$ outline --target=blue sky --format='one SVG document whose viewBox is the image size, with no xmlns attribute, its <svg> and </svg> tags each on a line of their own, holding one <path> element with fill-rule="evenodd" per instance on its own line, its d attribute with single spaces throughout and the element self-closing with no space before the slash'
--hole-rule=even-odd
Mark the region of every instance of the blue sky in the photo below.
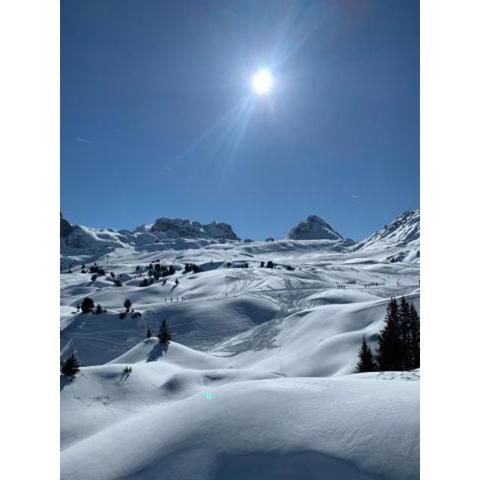
<svg viewBox="0 0 480 480">
<path fill-rule="evenodd" d="M 65 217 L 74 223 L 100 227 L 131 228 L 161 216 L 187 218 L 208 222 L 215 220 L 228 222 L 242 238 L 285 237 L 289 229 L 312 212 L 319 215 L 345 236 L 358 240 L 392 220 L 398 213 L 419 207 L 419 1 L 411 0 L 248 1 L 204 0 L 61 0 L 61 209 Z M 250 76 L 260 67 L 270 67 L 275 81 L 270 95 L 260 97 L 251 93 Z"/>
</svg>

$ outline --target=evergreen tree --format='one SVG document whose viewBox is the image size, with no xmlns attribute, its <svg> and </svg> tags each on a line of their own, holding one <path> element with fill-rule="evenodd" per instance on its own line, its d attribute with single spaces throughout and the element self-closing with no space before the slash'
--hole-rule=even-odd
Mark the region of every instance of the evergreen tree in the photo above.
<svg viewBox="0 0 480 480">
<path fill-rule="evenodd" d="M 149 327 L 147 327 L 146 338 L 148 338 L 146 339 L 151 338 L 151 331 Z"/>
<path fill-rule="evenodd" d="M 409 346 L 411 342 L 411 326 L 410 305 L 403 296 L 400 301 L 399 309 L 398 313 L 400 337 L 402 346 L 402 361 L 404 370 L 409 370 L 409 364 L 411 363 L 411 359 L 410 350 Z"/>
<path fill-rule="evenodd" d="M 409 348 L 410 352 L 411 360 L 410 368 L 415 369 L 420 367 L 420 318 L 417 312 L 413 303 L 410 303 L 410 326 L 411 332 Z"/>
<path fill-rule="evenodd" d="M 171 339 L 171 335 L 166 320 L 163 320 L 159 331 L 158 336 L 159 342 L 163 344 L 168 345 Z"/>
<path fill-rule="evenodd" d="M 381 331 L 377 350 L 377 360 L 378 370 L 382 371 L 386 371 L 390 370 L 394 371 L 403 370 L 404 366 L 403 355 L 403 348 L 400 331 L 399 322 L 398 304 L 394 297 L 392 298 L 387 307 L 386 320 L 386 324 L 383 330 Z"/>
<path fill-rule="evenodd" d="M 132 305 L 132 302 L 128 299 L 127 298 L 124 302 L 124 307 L 126 310 L 126 312 L 129 312 Z"/>
<path fill-rule="evenodd" d="M 97 304 L 95 311 L 95 314 L 101 314 L 103 313 L 103 309 L 100 304 Z"/>
<path fill-rule="evenodd" d="M 363 336 L 361 347 L 359 353 L 359 359 L 357 363 L 357 373 L 367 372 L 371 372 L 376 370 L 376 368 L 372 352 L 366 341 L 366 336 Z"/>
<path fill-rule="evenodd" d="M 168 269 L 168 274 L 171 275 L 175 274 L 175 269 L 171 264 Z"/>
<path fill-rule="evenodd" d="M 75 352 L 73 352 L 70 356 L 66 358 L 66 360 L 62 362 L 61 367 L 61 373 L 66 376 L 72 377 L 76 376 L 74 375 L 79 372 L 80 368 L 80 363 L 78 358 Z"/>
<path fill-rule="evenodd" d="M 91 312 L 94 308 L 94 302 L 91 298 L 87 297 L 85 297 L 82 302 L 81 307 L 81 309 L 83 313 L 87 313 Z"/>
</svg>

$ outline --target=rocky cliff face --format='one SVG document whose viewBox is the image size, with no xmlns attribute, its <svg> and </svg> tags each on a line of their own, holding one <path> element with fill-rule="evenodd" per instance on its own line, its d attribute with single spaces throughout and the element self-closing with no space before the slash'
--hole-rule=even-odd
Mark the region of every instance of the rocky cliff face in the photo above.
<svg viewBox="0 0 480 480">
<path fill-rule="evenodd" d="M 325 221 L 316 215 L 309 215 L 306 220 L 301 222 L 289 232 L 288 238 L 295 240 L 341 240 L 344 238 L 337 232 Z"/>
<path fill-rule="evenodd" d="M 72 226 L 67 220 L 63 218 L 62 213 L 60 213 L 60 237 L 64 237 L 65 236 L 71 231 L 72 227 Z"/>
<path fill-rule="evenodd" d="M 170 238 L 206 238 L 234 240 L 239 240 L 239 237 L 235 233 L 230 225 L 223 223 L 212 222 L 212 223 L 203 225 L 199 222 L 185 219 L 158 218 L 154 223 L 150 231 L 155 234 L 159 234 L 163 237 Z"/>
</svg>

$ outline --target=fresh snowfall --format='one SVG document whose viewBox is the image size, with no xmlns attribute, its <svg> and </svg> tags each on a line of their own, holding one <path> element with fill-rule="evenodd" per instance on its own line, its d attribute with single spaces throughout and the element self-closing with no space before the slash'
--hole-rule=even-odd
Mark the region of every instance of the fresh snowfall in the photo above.
<svg viewBox="0 0 480 480">
<path fill-rule="evenodd" d="M 189 220 L 160 218 L 133 231 L 91 228 L 72 224 L 61 216 L 61 306 L 60 313 L 61 361 L 77 356 L 80 366 L 75 375 L 60 375 L 61 405 L 61 475 L 63 480 L 287 480 L 408 480 L 419 479 L 419 370 L 355 373 L 363 337 L 375 354 L 389 299 L 403 297 L 419 309 L 420 217 L 419 210 L 404 213 L 359 243 L 345 238 L 319 216 L 312 215 L 291 229 L 287 239 L 241 240 L 227 223 L 204 224 Z"/>
</svg>

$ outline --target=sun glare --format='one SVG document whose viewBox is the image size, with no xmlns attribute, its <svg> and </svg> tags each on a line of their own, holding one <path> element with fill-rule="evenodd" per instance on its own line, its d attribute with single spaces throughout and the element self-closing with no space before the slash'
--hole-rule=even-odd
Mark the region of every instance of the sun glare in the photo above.
<svg viewBox="0 0 480 480">
<path fill-rule="evenodd" d="M 259 95 L 264 95 L 268 94 L 271 90 L 273 86 L 273 78 L 271 72 L 268 70 L 264 69 L 258 71 L 252 76 L 251 83 L 251 87 L 254 92 Z"/>
</svg>

